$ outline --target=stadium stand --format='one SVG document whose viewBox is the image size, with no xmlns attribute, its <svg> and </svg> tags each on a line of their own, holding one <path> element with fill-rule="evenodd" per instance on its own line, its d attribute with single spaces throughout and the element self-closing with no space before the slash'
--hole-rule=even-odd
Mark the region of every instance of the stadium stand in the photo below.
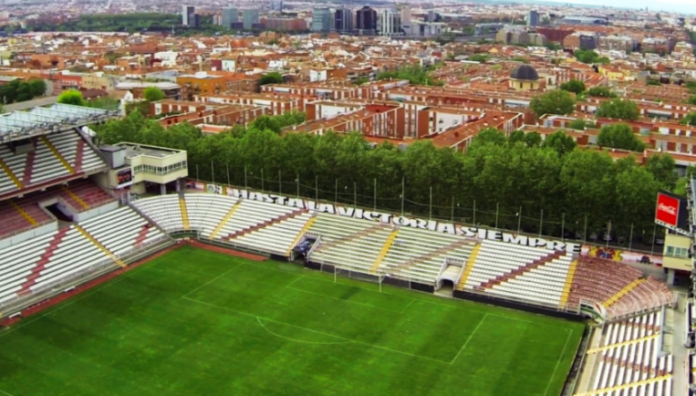
<svg viewBox="0 0 696 396">
<path fill-rule="evenodd" d="M 40 236 L 10 247 L 0 250 L 0 302 L 15 298 L 39 289 L 43 289 L 71 278 L 78 274 L 90 269 L 98 269 L 108 265 L 126 266 L 121 258 L 136 248 L 165 239 L 166 235 L 154 226 L 149 226 L 148 222 L 127 206 L 77 224 L 73 224 L 51 233 Z"/>
<path fill-rule="evenodd" d="M 55 105 L 48 108 L 38 108 L 26 113 L 0 114 L 0 217 L 2 224 L 0 231 L 0 310 L 4 313 L 15 311 L 102 274 L 125 266 L 128 259 L 171 242 L 169 237 L 154 224 L 129 207 L 118 208 L 119 201 L 89 179 L 90 175 L 108 170 L 109 166 L 91 142 L 78 131 L 81 125 L 100 121 L 116 115 L 106 111 L 66 105 Z"/>
<path fill-rule="evenodd" d="M 456 289 L 468 293 L 484 295 L 562 311 L 579 312 L 581 304 L 595 304 L 603 306 L 608 319 L 649 311 L 673 303 L 674 297 L 664 284 L 652 278 L 643 278 L 641 272 L 623 264 L 606 260 L 574 257 L 567 253 L 488 240 L 481 241 L 464 237 L 323 213 L 313 213 L 298 208 L 213 194 L 182 194 L 145 198 L 132 203 L 137 209 L 168 232 L 189 231 L 198 233 L 201 238 L 228 244 L 233 247 L 286 257 L 306 234 L 317 240 L 307 257 L 309 262 L 378 277 L 388 277 L 429 286 L 436 288 L 446 269 L 449 279 L 456 279 Z M 448 261 L 461 264 L 449 266 Z"/>
<path fill-rule="evenodd" d="M 662 333 L 664 317 L 661 311 L 637 316 L 623 321 L 605 324 L 603 331 L 597 332 L 592 346 L 586 353 L 594 358 L 593 374 L 590 380 L 590 387 L 587 391 L 576 393 L 577 396 L 646 395 L 664 396 L 672 395 L 672 375 L 674 367 L 674 356 L 663 351 L 663 342 Z"/>
<path fill-rule="evenodd" d="M 638 269 L 619 263 L 596 258 L 582 257 L 578 263 L 568 301 L 570 305 L 578 305 L 583 300 L 599 302 L 607 309 L 610 316 L 617 317 L 624 315 L 657 308 L 672 303 L 674 299 L 672 292 L 662 282 L 650 277 L 645 278 Z"/>
<path fill-rule="evenodd" d="M 48 188 L 43 192 L 36 192 L 19 198 L 0 201 L 0 218 L 8 220 L 0 231 L 0 238 L 31 229 L 37 226 L 56 221 L 54 216 L 45 210 L 45 206 L 52 204 L 58 199 L 69 206 L 75 214 L 114 201 L 112 197 L 88 179 L 72 181 L 66 184 Z"/>
<path fill-rule="evenodd" d="M 552 251 L 545 249 L 523 246 L 514 246 L 493 241 L 483 241 L 476 257 L 461 290 L 474 291 L 497 296 L 503 298 L 522 299 L 557 308 L 561 306 L 561 300 L 564 290 L 564 282 L 559 281 L 565 279 L 571 264 L 572 258 L 564 252 Z"/>
<path fill-rule="evenodd" d="M 82 177 L 105 169 L 107 165 L 95 150 L 76 129 L 72 129 L 63 132 L 35 137 L 22 141 L 30 146 L 30 152 L 14 153 L 10 144 L 0 145 L 0 186 L 0 198 L 15 194 L 38 189 L 53 184 L 57 181 L 64 181 Z"/>
</svg>

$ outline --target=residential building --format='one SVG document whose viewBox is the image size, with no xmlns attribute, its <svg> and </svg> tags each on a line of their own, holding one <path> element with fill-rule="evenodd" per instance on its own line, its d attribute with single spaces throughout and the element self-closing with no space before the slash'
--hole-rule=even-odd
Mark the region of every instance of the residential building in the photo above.
<svg viewBox="0 0 696 396">
<path fill-rule="evenodd" d="M 245 9 L 242 14 L 243 28 L 247 30 L 260 28 L 260 15 L 258 9 Z"/>
<path fill-rule="evenodd" d="M 540 21 L 540 17 L 538 11 L 534 10 L 530 10 L 527 17 L 527 26 L 533 27 L 538 26 Z"/>
</svg>

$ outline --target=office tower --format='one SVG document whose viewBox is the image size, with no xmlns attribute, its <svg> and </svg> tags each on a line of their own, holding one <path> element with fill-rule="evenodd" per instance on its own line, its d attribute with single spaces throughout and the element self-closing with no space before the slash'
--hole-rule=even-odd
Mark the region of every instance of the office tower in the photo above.
<svg viewBox="0 0 696 396">
<path fill-rule="evenodd" d="M 259 11 L 258 9 L 247 9 L 243 11 L 242 17 L 243 21 L 243 29 L 250 29 L 257 28 L 260 22 Z"/>
<path fill-rule="evenodd" d="M 239 21 L 238 8 L 224 8 L 222 11 L 222 23 L 220 24 L 226 28 L 230 28 L 233 22 L 234 23 L 240 22 Z"/>
<path fill-rule="evenodd" d="M 190 6 L 184 5 L 182 11 L 182 25 L 185 26 L 190 26 L 195 25 L 195 8 L 194 6 Z"/>
<path fill-rule="evenodd" d="M 377 27 L 377 12 L 369 6 L 365 6 L 356 12 L 356 29 L 363 32 L 365 34 L 375 34 Z"/>
<path fill-rule="evenodd" d="M 329 8 L 317 8 L 313 10 L 312 15 L 311 30 L 315 32 L 327 32 L 332 30 L 333 15 Z"/>
<path fill-rule="evenodd" d="M 378 28 L 378 34 L 381 36 L 392 36 L 401 34 L 401 14 L 393 10 L 385 9 L 387 10 L 383 10 L 379 13 Z"/>
<path fill-rule="evenodd" d="M 353 19 L 353 13 L 351 9 L 346 8 L 342 7 L 335 11 L 334 23 L 334 27 L 337 32 L 346 33 L 352 32 L 354 28 Z"/>
<path fill-rule="evenodd" d="M 532 10 L 530 10 L 527 17 L 527 26 L 538 26 L 539 24 L 539 15 L 538 11 Z"/>
</svg>

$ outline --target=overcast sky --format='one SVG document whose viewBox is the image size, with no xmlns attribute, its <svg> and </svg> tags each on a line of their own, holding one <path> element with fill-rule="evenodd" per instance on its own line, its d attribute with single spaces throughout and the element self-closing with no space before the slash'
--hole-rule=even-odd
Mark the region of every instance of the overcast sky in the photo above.
<svg viewBox="0 0 696 396">
<path fill-rule="evenodd" d="M 615 0 L 611 1 L 601 0 L 571 0 L 571 3 L 580 4 L 605 5 L 609 5 L 622 8 L 643 8 L 648 7 L 648 9 L 658 11 L 662 10 L 669 11 L 673 11 L 692 14 L 696 13 L 696 0 L 661 0 L 657 1 L 643 0 Z"/>
</svg>

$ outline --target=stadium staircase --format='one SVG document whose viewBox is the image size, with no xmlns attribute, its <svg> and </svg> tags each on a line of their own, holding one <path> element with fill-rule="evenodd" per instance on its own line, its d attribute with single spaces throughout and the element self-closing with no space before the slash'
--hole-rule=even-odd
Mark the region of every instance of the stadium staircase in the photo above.
<svg viewBox="0 0 696 396">
<path fill-rule="evenodd" d="M 62 164 L 65 168 L 71 175 L 76 173 L 74 169 L 68 162 L 62 154 L 50 140 L 43 134 L 40 138 L 44 145 L 46 145 L 53 154 Z"/>
<path fill-rule="evenodd" d="M 215 229 L 211 233 L 209 237 L 211 239 L 215 239 L 219 235 L 223 228 L 229 221 L 235 213 L 239 208 L 243 200 L 240 199 L 231 207 L 225 215 L 219 222 Z"/>
<path fill-rule="evenodd" d="M 67 234 L 70 229 L 68 226 L 60 230 L 56 233 L 46 249 L 45 253 L 41 255 L 40 259 L 36 263 L 26 281 L 22 286 L 21 290 L 17 293 L 21 295 L 28 293 L 31 287 L 35 284 L 37 279 L 50 261 L 56 250 Z"/>
<path fill-rule="evenodd" d="M 474 248 L 472 252 L 467 260 L 466 267 L 456 287 L 457 290 L 463 290 L 468 279 L 473 269 L 474 264 L 478 256 L 479 251 L 481 247 L 481 243 L 477 243 Z"/>
<path fill-rule="evenodd" d="M 27 154 L 22 185 L 30 185 L 32 180 L 33 168 L 36 155 L 35 151 L 32 151 Z"/>
<path fill-rule="evenodd" d="M 181 217 L 184 231 L 185 230 L 190 230 L 190 224 L 188 214 L 188 210 L 185 198 L 183 193 L 181 193 L 180 192 L 178 202 L 179 200 L 179 208 L 181 213 Z"/>
<path fill-rule="evenodd" d="M 646 281 L 645 277 L 634 281 L 629 284 L 603 303 L 605 307 L 609 307 L 616 303 L 620 299 L 625 296 L 637 287 L 642 283 Z"/>
<path fill-rule="evenodd" d="M 16 185 L 17 189 L 19 189 L 23 188 L 23 186 L 18 177 L 14 172 L 12 168 L 1 158 L 0 159 L 0 166 L 8 177 L 7 180 L 11 180 L 14 185 Z"/>
<path fill-rule="evenodd" d="M 576 269 L 578 264 L 578 260 L 573 260 L 567 274 L 562 294 L 561 299 L 560 307 L 564 309 L 568 307 L 568 301 L 570 294 L 570 292 Z"/>
<path fill-rule="evenodd" d="M 307 221 L 300 231 L 297 234 L 288 248 L 285 253 L 286 256 L 290 256 L 292 249 L 299 243 L 309 230 L 317 219 L 318 218 L 314 213 L 311 218 Z"/>
<path fill-rule="evenodd" d="M 400 229 L 394 229 L 390 234 L 385 242 L 382 247 L 370 270 L 371 273 L 376 273 L 394 242 L 398 235 Z"/>
<path fill-rule="evenodd" d="M 494 278 L 487 281 L 474 288 L 483 289 L 488 289 L 501 284 L 502 283 L 507 282 L 544 265 L 560 257 L 565 254 L 564 252 L 554 251 L 547 255 L 524 265 L 502 275 L 499 275 Z"/>
<path fill-rule="evenodd" d="M 7 201 L 11 207 L 17 212 L 18 212 L 20 216 L 33 226 L 35 226 L 38 224 L 36 220 L 26 211 L 15 202 L 11 200 Z"/>
<path fill-rule="evenodd" d="M 299 210 L 290 212 L 274 218 L 269 220 L 262 221 L 262 222 L 240 230 L 234 232 L 227 235 L 224 239 L 229 240 L 236 239 L 248 234 L 258 231 L 271 226 L 296 217 L 309 212 L 305 209 L 301 209 Z"/>
<path fill-rule="evenodd" d="M 74 209 L 81 210 L 89 209 L 91 207 L 87 203 L 74 193 L 67 187 L 64 184 L 61 188 L 63 192 L 65 192 L 68 201 Z"/>
<path fill-rule="evenodd" d="M 99 249 L 119 266 L 123 268 L 127 266 L 127 264 L 117 257 L 110 251 L 100 242 L 89 233 L 81 226 L 76 224 L 75 227 L 80 233 Z"/>
</svg>

